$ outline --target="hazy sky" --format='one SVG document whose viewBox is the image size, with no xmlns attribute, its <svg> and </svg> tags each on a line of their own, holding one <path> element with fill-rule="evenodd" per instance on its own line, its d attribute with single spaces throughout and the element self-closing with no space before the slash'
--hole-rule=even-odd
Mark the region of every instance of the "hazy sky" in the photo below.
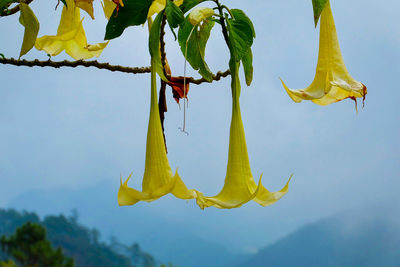
<svg viewBox="0 0 400 267">
<path fill-rule="evenodd" d="M 158 200 L 161 204 L 138 204 L 143 206 L 162 205 L 170 208 L 157 210 L 178 219 L 190 210 L 191 216 L 203 218 L 209 214 L 218 214 L 220 221 L 213 223 L 204 219 L 203 232 L 221 222 L 222 234 L 229 237 L 235 246 L 250 250 L 269 242 L 263 235 L 282 235 L 297 226 L 351 207 L 398 197 L 400 182 L 400 159 L 399 154 L 400 114 L 398 110 L 400 62 L 400 29 L 398 21 L 399 1 L 391 0 L 382 3 L 374 0 L 356 1 L 335 0 L 331 2 L 344 60 L 351 75 L 369 87 L 365 107 L 356 114 L 353 101 L 347 100 L 325 107 L 305 102 L 297 104 L 290 99 L 280 84 L 279 77 L 283 78 L 290 88 L 303 88 L 310 84 L 314 76 L 318 50 L 318 32 L 313 25 L 311 1 L 288 0 L 252 1 L 229 0 L 229 7 L 243 8 L 254 23 L 257 35 L 253 48 L 255 73 L 252 87 L 243 86 L 241 98 L 242 112 L 252 170 L 254 177 L 264 174 L 264 185 L 274 191 L 283 186 L 290 174 L 294 173 L 289 193 L 275 205 L 264 208 L 252 202 L 237 210 L 223 211 L 212 208 L 204 212 L 192 205 L 181 205 L 183 201 L 169 197 Z M 121 173 L 123 177 L 134 171 L 131 186 L 140 187 L 144 168 L 145 144 L 149 105 L 150 75 L 132 75 L 108 72 L 103 70 L 78 68 L 50 69 L 19 67 L 0 65 L 0 206 L 7 206 L 12 199 L 24 192 L 36 189 L 49 190 L 64 188 L 77 189 L 107 183 L 115 185 L 115 199 Z M 168 90 L 168 111 L 166 121 L 166 133 L 171 169 L 179 168 L 179 172 L 188 187 L 197 189 L 208 195 L 217 194 L 222 187 L 226 169 L 231 103 L 229 77 L 211 85 L 191 86 L 187 122 L 188 136 L 178 131 L 182 124 L 182 114 Z M 98 61 L 131 66 L 149 66 L 146 26 L 127 29 L 123 37 L 110 42 Z M 18 22 L 18 16 L 0 18 L 0 52 L 9 57 L 18 57 L 24 29 Z M 41 23 L 39 36 L 55 34 L 61 9 L 54 11 L 55 1 L 37 1 L 31 5 Z M 216 26 L 207 49 L 206 58 L 213 71 L 227 69 L 227 50 L 220 35 L 220 29 Z M 106 22 L 100 8 L 100 2 L 95 0 L 96 18 L 94 22 L 85 14 L 84 24 L 90 44 L 102 41 Z M 169 35 L 167 44 L 169 61 L 174 75 L 183 75 L 183 57 Z M 47 58 L 44 52 L 32 51 L 25 58 Z M 67 57 L 63 54 L 52 59 L 61 60 Z M 245 230 L 250 220 L 253 230 Z M 236 231 L 237 227 L 243 227 L 243 231 Z M 192 76 L 198 75 L 190 70 Z"/>
</svg>

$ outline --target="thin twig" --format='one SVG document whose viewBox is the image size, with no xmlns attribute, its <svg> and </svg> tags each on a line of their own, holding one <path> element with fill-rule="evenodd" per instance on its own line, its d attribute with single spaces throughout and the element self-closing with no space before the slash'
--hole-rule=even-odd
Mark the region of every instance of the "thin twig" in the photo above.
<svg viewBox="0 0 400 267">
<path fill-rule="evenodd" d="M 170 77 L 170 73 L 167 73 L 166 68 L 166 60 L 165 43 L 164 38 L 165 34 L 166 18 L 165 12 L 164 14 L 161 22 L 160 33 L 160 51 L 161 61 L 163 69 L 164 74 L 169 81 Z"/>
<path fill-rule="evenodd" d="M 212 78 L 213 81 L 218 81 L 222 78 L 226 77 L 230 75 L 230 70 L 227 70 L 223 72 L 219 71 L 214 75 L 213 73 Z M 205 78 L 197 79 L 192 78 L 194 77 L 187 77 L 186 80 L 186 82 L 191 83 L 198 85 L 202 84 L 203 83 L 211 83 L 212 81 L 211 82 L 206 80 Z"/>
<path fill-rule="evenodd" d="M 225 22 L 225 19 L 223 13 L 223 7 L 219 2 L 218 0 L 214 0 L 218 8 L 220 20 L 220 22 L 223 34 L 226 44 L 227 44 L 229 48 L 230 46 L 228 32 Z"/>
<path fill-rule="evenodd" d="M 20 5 L 15 6 L 14 8 L 10 9 L 5 9 L 0 11 L 0 17 L 12 15 L 20 11 Z M 26 0 L 22 2 L 26 3 L 25 4 L 29 5 L 33 0 Z"/>
</svg>

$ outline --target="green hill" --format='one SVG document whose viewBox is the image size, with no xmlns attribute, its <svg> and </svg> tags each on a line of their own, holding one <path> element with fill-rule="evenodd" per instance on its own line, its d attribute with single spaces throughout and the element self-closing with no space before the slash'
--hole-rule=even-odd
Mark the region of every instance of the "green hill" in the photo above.
<svg viewBox="0 0 400 267">
<path fill-rule="evenodd" d="M 47 231 L 47 237 L 54 247 L 61 247 L 65 255 L 74 258 L 75 266 L 80 267 L 106 267 L 110 266 L 127 267 L 142 267 L 155 266 L 156 262 L 152 256 L 142 251 L 137 243 L 129 246 L 120 243 L 114 238 L 108 243 L 100 241 L 100 234 L 98 230 L 94 229 L 90 229 L 78 223 L 76 214 L 69 217 L 63 215 L 55 216 L 46 216 L 42 221 L 37 214 L 29 212 L 20 212 L 10 209 L 8 210 L 0 209 L 0 236 L 5 235 L 7 236 L 13 234 L 17 228 L 28 222 L 37 223 L 45 227 Z M 0 259 L 6 260 L 6 256 L 0 252 Z"/>
</svg>

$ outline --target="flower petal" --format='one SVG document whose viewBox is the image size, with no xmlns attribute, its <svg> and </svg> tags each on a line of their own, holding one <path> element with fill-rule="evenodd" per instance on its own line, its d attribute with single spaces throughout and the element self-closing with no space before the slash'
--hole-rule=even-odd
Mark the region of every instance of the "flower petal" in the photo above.
<svg viewBox="0 0 400 267">
<path fill-rule="evenodd" d="M 93 4 L 93 0 L 75 0 L 75 6 L 85 11 L 90 15 L 93 20 L 94 18 L 94 13 Z"/>
<path fill-rule="evenodd" d="M 148 18 L 152 17 L 155 14 L 157 14 L 163 10 L 165 10 L 164 9 L 166 5 L 166 0 L 154 0 L 152 3 L 148 12 Z M 182 5 L 183 1 L 184 0 L 175 0 L 173 1 L 176 6 L 178 6 Z"/>
<path fill-rule="evenodd" d="M 154 0 L 148 12 L 148 18 L 152 17 L 153 15 L 158 13 L 162 11 L 165 7 L 166 4 L 166 0 Z"/>
<path fill-rule="evenodd" d="M 56 36 L 44 36 L 37 39 L 35 45 L 36 49 L 45 51 L 52 56 L 56 56 L 64 50 L 69 55 L 76 60 L 87 59 L 100 56 L 104 48 L 107 46 L 108 42 L 91 45 L 88 45 L 85 33 L 80 16 L 80 10 L 74 6 L 74 0 L 67 0 L 68 9 L 65 5 L 63 8 L 60 22 Z"/>
<path fill-rule="evenodd" d="M 117 5 L 111 0 L 103 0 L 102 5 L 105 17 L 109 20 L 113 13 L 113 12 Z"/>
</svg>

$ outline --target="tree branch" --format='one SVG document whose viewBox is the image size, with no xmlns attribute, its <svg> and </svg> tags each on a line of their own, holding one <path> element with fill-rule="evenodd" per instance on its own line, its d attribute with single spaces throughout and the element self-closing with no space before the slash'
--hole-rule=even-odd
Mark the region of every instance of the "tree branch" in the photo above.
<svg viewBox="0 0 400 267">
<path fill-rule="evenodd" d="M 6 64 L 18 66 L 22 66 L 35 67 L 35 66 L 42 67 L 51 67 L 55 68 L 68 67 L 76 67 L 80 66 L 87 67 L 94 67 L 99 69 L 103 69 L 115 72 L 120 72 L 134 74 L 150 73 L 151 71 L 150 67 L 128 67 L 117 65 L 112 65 L 108 63 L 101 63 L 96 60 L 92 61 L 85 61 L 81 60 L 75 61 L 68 61 L 66 60 L 57 62 L 49 60 L 45 61 L 33 60 L 34 61 L 23 60 L 19 60 L 12 58 L 5 58 L 0 56 L 0 64 Z M 226 77 L 231 73 L 228 69 L 227 71 L 223 72 L 219 71 L 217 74 L 213 75 L 213 80 L 218 82 L 221 78 Z M 198 85 L 207 82 L 209 82 L 203 78 L 197 79 L 188 76 L 187 81 L 188 83 L 192 83 Z"/>
<path fill-rule="evenodd" d="M 92 61 L 85 61 L 81 60 L 75 61 L 66 61 L 68 60 L 61 61 L 57 61 L 59 62 L 49 60 L 45 61 L 33 60 L 34 61 L 23 60 L 19 60 L 12 58 L 0 58 L 0 64 L 8 64 L 18 66 L 25 66 L 32 67 L 36 66 L 43 67 L 51 67 L 55 68 L 66 67 L 76 67 L 80 66 L 87 67 L 95 67 L 99 69 L 105 69 L 111 71 L 113 71 L 136 74 L 141 73 L 151 73 L 150 67 L 128 67 L 117 65 L 112 65 L 108 63 L 101 63 L 96 60 Z"/>
</svg>

